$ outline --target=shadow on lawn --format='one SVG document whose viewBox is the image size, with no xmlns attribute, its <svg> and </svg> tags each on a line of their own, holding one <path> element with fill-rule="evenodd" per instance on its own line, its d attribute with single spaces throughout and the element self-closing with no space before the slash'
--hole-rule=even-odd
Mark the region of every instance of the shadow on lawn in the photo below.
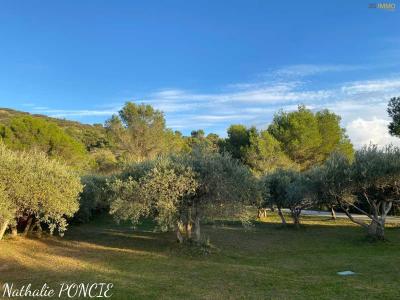
<svg viewBox="0 0 400 300">
<path fill-rule="evenodd" d="M 264 285 L 264 277 L 271 273 L 276 277 L 276 270 L 280 268 L 284 272 L 280 275 L 284 281 L 285 272 L 296 272 L 296 268 L 309 268 L 311 257 L 327 257 L 327 260 L 318 263 L 327 268 L 331 268 L 332 261 L 338 261 L 338 267 L 348 263 L 347 252 L 362 259 L 366 252 L 375 259 L 375 252 L 388 251 L 396 248 L 399 243 L 385 246 L 379 245 L 370 245 L 365 243 L 362 228 L 345 224 L 329 225 L 320 219 L 318 224 L 305 224 L 298 230 L 291 226 L 285 228 L 278 222 L 256 222 L 252 228 L 244 229 L 239 222 L 221 220 L 205 224 L 202 229 L 205 236 L 210 236 L 212 242 L 223 251 L 210 257 L 199 256 L 189 257 L 175 241 L 174 233 L 152 233 L 152 226 L 145 224 L 134 231 L 128 224 L 119 225 L 101 219 L 89 224 L 71 227 L 64 238 L 46 236 L 42 239 L 27 239 L 7 240 L 4 244 L 0 244 L 0 283 L 7 281 L 22 283 L 42 284 L 46 282 L 56 285 L 62 282 L 113 282 L 118 289 L 116 299 L 155 298 L 163 293 L 184 298 L 193 294 L 189 289 L 195 289 L 199 294 L 204 288 L 203 284 L 189 285 L 180 285 L 175 283 L 200 277 L 214 293 L 212 298 L 216 298 L 221 284 L 226 284 L 223 278 L 235 281 L 233 288 L 247 282 L 248 288 L 252 288 L 252 280 L 258 280 L 260 290 Z M 388 229 L 388 233 L 397 232 L 398 228 Z"/>
</svg>

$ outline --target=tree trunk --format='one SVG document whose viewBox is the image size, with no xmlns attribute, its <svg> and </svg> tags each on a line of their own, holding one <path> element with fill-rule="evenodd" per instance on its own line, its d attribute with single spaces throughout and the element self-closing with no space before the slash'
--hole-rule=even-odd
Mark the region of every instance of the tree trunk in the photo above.
<svg viewBox="0 0 400 300">
<path fill-rule="evenodd" d="M 264 208 L 259 208 L 258 211 L 258 217 L 259 219 L 267 217 L 267 210 Z"/>
<path fill-rule="evenodd" d="M 28 217 L 27 223 L 23 233 L 23 235 L 25 238 L 28 234 L 30 230 L 32 224 L 33 218 L 34 217 Z"/>
<path fill-rule="evenodd" d="M 189 220 L 188 223 L 186 225 L 186 229 L 187 239 L 190 239 L 188 240 L 192 239 L 192 224 Z"/>
<path fill-rule="evenodd" d="M 178 221 L 176 228 L 176 232 L 177 242 L 179 243 L 183 243 L 184 239 L 182 235 L 181 230 L 182 224 L 179 222 Z"/>
<path fill-rule="evenodd" d="M 9 220 L 4 220 L 2 224 L 0 224 L 0 239 L 1 241 L 3 237 L 5 233 L 5 232 L 7 229 L 9 222 Z"/>
<path fill-rule="evenodd" d="M 296 228 L 299 228 L 300 226 L 300 214 L 295 210 L 296 211 L 292 211 L 292 212 L 291 215 L 292 213 L 293 222 Z"/>
<path fill-rule="evenodd" d="M 373 220 L 368 227 L 368 236 L 378 240 L 384 240 L 384 222 L 380 223 Z"/>
<path fill-rule="evenodd" d="M 283 225 L 286 226 L 286 221 L 280 207 L 278 207 L 278 214 L 280 217 Z"/>
<path fill-rule="evenodd" d="M 336 214 L 334 209 L 332 205 L 331 210 L 331 214 L 332 220 L 336 220 L 337 218 L 336 219 Z"/>
<path fill-rule="evenodd" d="M 200 222 L 200 218 L 197 213 L 195 217 L 195 218 L 194 222 L 195 221 L 194 225 L 195 229 L 194 231 L 195 235 L 195 239 L 197 242 L 201 240 Z"/>
<path fill-rule="evenodd" d="M 16 237 L 18 235 L 17 228 L 16 224 L 12 224 L 11 227 L 11 235 L 12 237 Z"/>
<path fill-rule="evenodd" d="M 31 228 L 29 232 L 29 233 L 33 233 L 34 231 L 35 230 L 36 230 L 35 233 L 38 238 L 41 238 L 42 236 L 42 229 L 41 225 L 40 220 L 37 219 L 34 224 Z"/>
</svg>

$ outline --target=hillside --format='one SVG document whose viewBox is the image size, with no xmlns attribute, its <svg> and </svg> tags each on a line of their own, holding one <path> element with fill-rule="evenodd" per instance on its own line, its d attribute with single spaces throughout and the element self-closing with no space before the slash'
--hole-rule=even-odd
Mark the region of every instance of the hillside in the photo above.
<svg viewBox="0 0 400 300">
<path fill-rule="evenodd" d="M 94 148 L 103 147 L 109 144 L 106 133 L 105 128 L 100 124 L 93 125 L 85 124 L 75 121 L 68 120 L 64 119 L 54 118 L 44 115 L 38 114 L 32 114 L 7 108 L 0 108 L 0 124 L 7 125 L 13 118 L 18 117 L 25 116 L 29 116 L 46 120 L 55 123 L 60 127 L 68 134 L 75 139 L 83 143 L 88 151 L 92 150 Z"/>
</svg>

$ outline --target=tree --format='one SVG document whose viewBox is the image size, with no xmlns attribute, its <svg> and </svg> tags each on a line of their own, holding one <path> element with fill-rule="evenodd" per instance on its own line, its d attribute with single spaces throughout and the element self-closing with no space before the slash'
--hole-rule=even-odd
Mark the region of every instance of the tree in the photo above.
<svg viewBox="0 0 400 300">
<path fill-rule="evenodd" d="M 227 155 L 206 151 L 200 148 L 194 150 L 190 153 L 178 156 L 171 156 L 129 166 L 110 186 L 113 192 L 111 211 L 118 219 L 130 219 L 135 225 L 142 217 L 153 217 L 162 230 L 175 228 L 178 241 L 189 240 L 201 241 L 200 223 L 202 219 L 212 219 L 218 216 L 238 216 L 244 223 L 249 221 L 247 215 L 246 206 L 255 200 L 256 194 L 255 181 L 247 167 Z"/>
<path fill-rule="evenodd" d="M 187 166 L 195 172 L 198 187 L 189 204 L 195 230 L 195 240 L 201 240 L 200 223 L 202 219 L 212 219 L 223 216 L 237 217 L 246 225 L 249 221 L 249 217 L 246 206 L 255 203 L 258 199 L 258 191 L 255 179 L 248 168 L 229 155 L 204 151 L 199 149 L 177 159 Z"/>
<path fill-rule="evenodd" d="M 183 242 L 182 232 L 184 223 L 186 223 L 187 239 L 191 238 L 187 220 L 190 216 L 188 215 L 187 202 L 188 196 L 196 191 L 197 184 L 192 170 L 181 165 L 172 162 L 172 160 L 167 158 L 159 158 L 155 163 L 153 168 L 138 181 L 133 180 L 131 176 L 125 181 L 118 179 L 113 183 L 110 186 L 114 196 L 112 202 L 110 212 L 119 220 L 130 220 L 133 224 L 137 224 L 141 218 L 152 216 L 156 221 L 162 230 L 167 230 L 175 227 L 178 242 Z"/>
<path fill-rule="evenodd" d="M 94 150 L 93 150 L 90 154 L 92 158 L 94 161 L 94 170 L 102 174 L 109 174 L 115 171 L 118 167 L 118 163 L 117 159 L 112 151 L 108 149 L 104 148 L 99 148 Z"/>
<path fill-rule="evenodd" d="M 271 172 L 279 168 L 292 168 L 296 167 L 294 163 L 290 160 L 284 152 L 283 152 L 279 143 L 268 131 L 264 130 L 259 132 L 253 130 L 250 134 L 249 141 L 249 145 L 242 149 L 244 162 L 253 170 L 255 174 L 260 175 Z"/>
<path fill-rule="evenodd" d="M 5 125 L 0 125 L 0 138 L 10 149 L 17 150 L 23 150 L 36 149 L 45 153 L 52 158 L 57 158 L 64 161 L 69 164 L 81 168 L 88 168 L 90 164 L 87 155 L 84 145 L 73 138 L 66 133 L 55 123 L 44 119 L 28 116 L 24 116 L 11 119 L 9 124 Z"/>
<path fill-rule="evenodd" d="M 110 205 L 109 200 L 111 193 L 108 187 L 108 181 L 109 177 L 102 175 L 86 175 L 81 177 L 81 182 L 83 186 L 83 190 L 80 194 L 79 201 L 79 209 L 74 216 L 73 221 L 80 223 L 88 222 L 94 215 L 99 213 L 108 212 Z"/>
<path fill-rule="evenodd" d="M 6 192 L 4 185 L 0 181 L 0 241 L 3 237 L 6 231 L 10 221 L 14 216 L 15 214 L 16 208 L 11 201 Z"/>
<path fill-rule="evenodd" d="M 400 151 L 397 147 L 389 146 L 380 150 L 376 145 L 371 145 L 355 152 L 354 162 L 351 163 L 347 158 L 339 154 L 332 155 L 325 163 L 318 172 L 320 178 L 318 181 L 320 185 L 319 190 L 324 190 L 329 200 L 336 203 L 346 214 L 350 220 L 366 229 L 369 236 L 378 239 L 384 239 L 384 231 L 386 218 L 394 203 L 399 203 L 400 189 Z M 364 221 L 356 218 L 351 214 L 354 212 L 360 213 L 371 219 L 370 224 Z"/>
<path fill-rule="evenodd" d="M 228 129 L 227 134 L 228 132 L 228 138 L 225 140 L 224 149 L 227 152 L 235 159 L 242 160 L 243 156 L 243 149 L 248 146 L 250 142 L 250 138 L 249 131 L 244 125 L 237 124 L 235 125 L 231 125 Z"/>
<path fill-rule="evenodd" d="M 78 196 L 82 189 L 80 182 L 80 178 L 68 167 L 61 163 L 50 159 L 45 154 L 35 151 L 23 152 L 13 152 L 0 143 L 0 187 L 2 187 L 1 198 L 2 224 L 1 228 L 7 228 L 8 225 L 15 226 L 16 221 L 24 217 L 27 221 L 26 234 L 34 228 L 41 232 L 40 222 L 47 223 L 52 234 L 57 228 L 61 236 L 66 229 L 67 225 L 66 217 L 72 217 L 79 207 Z"/>
<path fill-rule="evenodd" d="M 352 156 L 352 146 L 346 135 L 344 130 L 340 126 L 340 117 L 326 110 L 324 110 L 315 114 L 304 106 L 299 106 L 297 111 L 288 113 L 282 111 L 275 115 L 272 123 L 267 130 L 281 143 L 282 147 L 291 160 L 298 164 L 302 170 L 309 169 L 312 165 L 321 163 L 333 152 L 343 151 L 347 156 Z"/>
<path fill-rule="evenodd" d="M 323 162 L 329 157 L 331 153 L 336 152 L 341 153 L 349 159 L 351 160 L 354 155 L 354 151 L 353 146 L 350 141 L 346 134 L 344 129 L 340 127 L 341 117 L 326 109 L 316 113 L 316 117 L 318 122 L 319 131 L 321 135 L 322 141 L 318 151 L 320 153 L 320 157 L 318 159 L 318 163 Z"/>
<path fill-rule="evenodd" d="M 200 129 L 201 130 L 195 130 L 191 132 L 191 136 L 187 138 L 188 144 L 191 151 L 201 148 L 203 151 L 214 152 L 218 152 L 220 151 L 221 141 L 220 137 L 216 134 L 211 133 L 206 136 L 204 131 Z M 188 152 L 190 151 L 185 151 Z"/>
<path fill-rule="evenodd" d="M 274 172 L 266 175 L 261 179 L 261 185 L 264 205 L 276 205 L 280 217 L 283 225 L 286 225 L 286 220 L 282 212 L 282 208 L 289 208 L 290 210 L 294 225 L 298 228 L 300 224 L 300 216 L 303 209 L 309 208 L 312 204 L 312 195 L 310 192 L 310 180 L 306 174 L 292 169 L 278 169 Z"/>
<path fill-rule="evenodd" d="M 317 157 L 319 148 L 322 142 L 322 138 L 319 129 L 318 122 L 313 113 L 304 106 L 299 106 L 299 110 L 291 113 L 281 112 L 275 115 L 273 121 L 268 130 L 283 146 L 288 156 L 297 163 L 304 169 L 308 168 L 311 165 L 318 161 Z"/>
<path fill-rule="evenodd" d="M 264 202 L 272 205 L 276 205 L 277 209 L 283 225 L 286 225 L 286 221 L 282 212 L 283 208 L 287 207 L 287 188 L 292 181 L 294 180 L 295 176 L 295 171 L 291 170 L 281 169 L 277 169 L 276 171 L 263 177 L 263 195 L 265 200 Z"/>
<path fill-rule="evenodd" d="M 400 97 L 394 97 L 390 99 L 388 106 L 387 111 L 389 115 L 392 119 L 388 127 L 389 129 L 389 133 L 394 136 L 400 137 Z"/>
<path fill-rule="evenodd" d="M 310 180 L 305 173 L 299 173 L 295 172 L 289 184 L 286 188 L 286 205 L 290 210 L 294 225 L 299 229 L 300 223 L 300 218 L 302 210 L 311 207 L 313 204 L 313 200 L 310 191 Z"/>
<path fill-rule="evenodd" d="M 143 104 L 138 105 L 128 101 L 123 108 L 119 112 L 119 116 L 115 115 L 106 122 L 106 129 L 113 138 L 118 149 L 117 154 L 124 160 L 130 162 L 139 162 L 148 159 L 153 159 L 158 155 L 169 152 L 171 152 L 170 146 L 176 143 L 168 143 L 174 136 L 166 129 L 164 116 L 162 112 L 153 108 L 152 106 Z M 178 134 L 175 138 L 179 138 Z"/>
<path fill-rule="evenodd" d="M 367 226 L 363 225 L 361 226 L 368 228 L 368 234 L 378 239 L 384 239 L 384 231 L 386 218 L 392 207 L 393 203 L 400 203 L 400 150 L 398 147 L 390 146 L 380 149 L 375 145 L 371 145 L 356 152 L 355 159 L 351 169 L 351 178 L 354 183 L 358 199 L 356 204 L 350 203 L 355 210 L 366 215 L 371 219 L 371 223 Z M 363 210 L 361 205 L 368 207 L 369 211 Z M 345 212 L 349 215 L 348 211 Z"/>
</svg>

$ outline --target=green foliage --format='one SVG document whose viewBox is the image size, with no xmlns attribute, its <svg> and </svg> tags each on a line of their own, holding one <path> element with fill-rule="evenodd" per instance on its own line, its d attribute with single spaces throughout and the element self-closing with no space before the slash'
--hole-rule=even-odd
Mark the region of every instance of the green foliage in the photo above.
<svg viewBox="0 0 400 300">
<path fill-rule="evenodd" d="M 392 119 L 388 127 L 389 129 L 389 133 L 394 136 L 400 137 L 400 97 L 394 97 L 390 99 L 388 106 L 387 111 L 389 115 Z"/>
<path fill-rule="evenodd" d="M 118 163 L 117 159 L 112 151 L 108 149 L 98 148 L 100 149 L 93 150 L 91 154 L 90 155 L 91 157 L 94 161 L 94 165 L 93 169 L 97 172 L 101 174 L 110 174 L 117 170 L 119 166 L 118 167 Z"/>
<path fill-rule="evenodd" d="M 261 181 L 261 185 L 263 200 L 260 207 L 265 207 L 269 205 L 276 205 L 277 208 L 284 224 L 285 222 L 281 210 L 283 208 L 289 208 L 295 225 L 298 226 L 300 223 L 300 214 L 303 209 L 311 207 L 313 203 L 312 193 L 310 189 L 311 181 L 306 173 L 301 173 L 291 169 L 277 169 L 276 171 L 265 176 Z"/>
<path fill-rule="evenodd" d="M 42 119 L 29 116 L 24 116 L 11 119 L 8 125 L 0 125 L 0 138 L 10 149 L 17 150 L 23 150 L 36 149 L 45 153 L 50 157 L 56 157 L 66 162 L 71 165 L 78 167 L 88 167 L 88 160 L 84 145 L 77 141 L 67 134 L 56 123 Z"/>
<path fill-rule="evenodd" d="M 161 157 L 155 160 L 129 165 L 110 185 L 112 195 L 111 213 L 119 220 L 131 220 L 135 225 L 141 218 L 150 217 L 155 219 L 160 228 L 164 230 L 176 228 L 178 240 L 183 240 L 182 234 L 186 234 L 187 239 L 191 239 L 191 228 L 195 226 L 196 240 L 200 240 L 200 218 L 212 219 L 217 216 L 237 216 L 245 223 L 250 220 L 245 207 L 255 201 L 258 196 L 256 182 L 249 170 L 238 161 L 227 155 L 223 155 L 216 152 L 210 152 L 200 148 L 195 148 L 192 152 L 178 156 Z"/>
<path fill-rule="evenodd" d="M 329 157 L 331 153 L 335 152 L 342 153 L 346 157 L 351 160 L 354 156 L 354 151 L 353 146 L 345 133 L 344 129 L 340 127 L 341 117 L 326 109 L 316 113 L 315 116 L 317 118 L 319 131 L 322 141 L 318 150 L 320 156 L 318 159 L 319 162 L 323 162 Z"/>
<path fill-rule="evenodd" d="M 352 146 L 345 134 L 344 129 L 340 128 L 340 117 L 326 110 L 319 112 L 315 114 L 304 106 L 299 106 L 298 110 L 293 112 L 288 113 L 282 111 L 275 115 L 273 122 L 269 127 L 268 130 L 281 144 L 287 155 L 295 162 L 300 165 L 302 169 L 308 169 L 313 165 L 322 162 L 333 152 L 338 151 L 343 151 L 349 158 L 353 155 Z"/>
<path fill-rule="evenodd" d="M 39 220 L 48 223 L 51 233 L 57 228 L 61 235 L 65 231 L 67 224 L 65 217 L 72 217 L 79 207 L 78 200 L 78 196 L 82 189 L 79 177 L 63 164 L 48 158 L 44 154 L 35 151 L 25 152 L 13 152 L 0 143 L 0 184 L 3 188 L 2 194 L 9 200 L 1 207 L 10 207 L 14 210 L 8 212 L 13 214 L 13 219 L 25 216 L 33 216 Z"/>
<path fill-rule="evenodd" d="M 109 134 L 113 139 L 117 149 L 117 154 L 124 162 L 139 162 L 148 159 L 153 159 L 159 155 L 172 152 L 180 152 L 184 147 L 184 143 L 180 141 L 181 137 L 178 132 L 174 133 L 166 129 L 164 116 L 162 112 L 155 110 L 152 106 L 143 104 L 137 105 L 131 102 L 127 102 L 123 108 L 119 112 L 119 116 L 114 116 L 106 122 L 106 128 Z"/>
<path fill-rule="evenodd" d="M 108 181 L 108 177 L 99 175 L 86 175 L 81 178 L 81 182 L 83 186 L 82 192 L 80 193 L 79 202 L 80 203 L 78 212 L 74 216 L 74 221 L 81 223 L 87 222 L 92 219 L 93 215 L 103 212 L 108 211 L 109 207 L 109 200 L 110 192 L 107 185 Z"/>
<path fill-rule="evenodd" d="M 308 173 L 311 180 L 311 185 L 310 187 L 314 195 L 315 204 L 325 205 L 329 207 L 337 206 L 339 202 L 339 199 L 347 199 L 348 202 L 354 202 L 354 198 L 352 195 L 353 191 L 350 170 L 350 162 L 346 156 L 335 151 L 325 162 L 322 166 L 316 166 L 309 171 Z"/>
<path fill-rule="evenodd" d="M 190 151 L 184 151 L 187 153 L 191 151 L 198 151 L 196 150 L 200 149 L 200 151 L 213 152 L 218 152 L 221 150 L 222 140 L 217 134 L 212 134 L 214 133 L 208 134 L 206 137 L 203 130 L 196 130 L 191 132 L 191 136 L 187 138 L 187 144 L 190 150 Z"/>
<path fill-rule="evenodd" d="M 0 224 L 2 224 L 6 221 L 10 220 L 15 216 L 16 208 L 16 207 L 11 200 L 11 199 L 8 195 L 5 187 L 3 182 L 0 182 Z"/>
<path fill-rule="evenodd" d="M 254 131 L 250 132 L 249 142 L 249 146 L 242 148 L 243 157 L 244 161 L 255 173 L 255 174 L 262 175 L 266 173 L 269 173 L 279 168 L 295 168 L 295 165 L 282 150 L 280 144 L 268 131 L 264 130 L 265 131 L 258 132 Z"/>
<path fill-rule="evenodd" d="M 321 196 L 325 202 L 339 205 L 352 221 L 368 229 L 368 234 L 381 240 L 384 236 L 384 230 L 386 217 L 392 208 L 393 203 L 399 203 L 400 192 L 400 149 L 393 146 L 389 146 L 381 149 L 374 145 L 369 145 L 355 152 L 354 162 L 350 163 L 343 155 L 335 154 L 328 159 L 323 166 L 312 170 L 312 179 L 314 183 L 314 192 L 316 196 Z M 370 225 L 364 222 L 353 218 L 352 211 L 366 215 L 371 221 Z"/>
<path fill-rule="evenodd" d="M 357 193 L 361 196 L 359 200 L 366 204 L 372 205 L 371 211 L 375 217 L 379 216 L 381 217 L 388 213 L 392 206 L 393 202 L 400 203 L 400 149 L 391 145 L 381 149 L 375 145 L 371 145 L 356 152 L 355 159 L 351 167 L 351 179 Z"/>
<path fill-rule="evenodd" d="M 237 124 L 235 125 L 231 125 L 228 129 L 227 134 L 228 132 L 228 138 L 225 140 L 224 149 L 226 152 L 230 153 L 233 158 L 237 159 L 242 160 L 242 152 L 244 148 L 249 146 L 250 142 L 250 137 L 249 130 L 243 125 Z"/>
<path fill-rule="evenodd" d="M 194 178 L 194 173 L 188 168 L 175 163 L 169 158 L 159 158 L 154 162 L 153 167 L 148 170 L 139 180 L 134 180 L 131 176 L 125 180 L 117 179 L 109 185 L 113 195 L 110 213 L 118 220 L 130 220 L 133 224 L 137 224 L 141 218 L 152 216 L 157 222 L 161 229 L 165 230 L 176 227 L 178 222 L 182 222 L 183 214 L 186 209 L 186 203 L 185 199 L 196 190 L 197 184 Z M 143 170 L 147 168 L 137 168 Z"/>
<path fill-rule="evenodd" d="M 288 203 L 287 190 L 290 185 L 295 181 L 297 176 L 297 172 L 293 170 L 289 169 L 277 169 L 276 171 L 270 174 L 266 175 L 263 179 L 263 186 L 264 192 L 263 192 L 265 203 L 273 204 L 280 208 L 284 208 L 288 207 Z"/>
<path fill-rule="evenodd" d="M 232 158 L 228 154 L 212 153 L 199 150 L 180 158 L 184 164 L 191 168 L 196 174 L 196 178 L 199 184 L 199 186 L 193 199 L 194 205 L 206 207 L 211 206 L 216 210 L 211 214 L 225 213 L 230 205 L 233 208 L 237 207 L 239 214 L 243 205 L 251 204 L 257 196 L 257 191 L 256 182 L 249 169 L 238 161 Z"/>
</svg>

